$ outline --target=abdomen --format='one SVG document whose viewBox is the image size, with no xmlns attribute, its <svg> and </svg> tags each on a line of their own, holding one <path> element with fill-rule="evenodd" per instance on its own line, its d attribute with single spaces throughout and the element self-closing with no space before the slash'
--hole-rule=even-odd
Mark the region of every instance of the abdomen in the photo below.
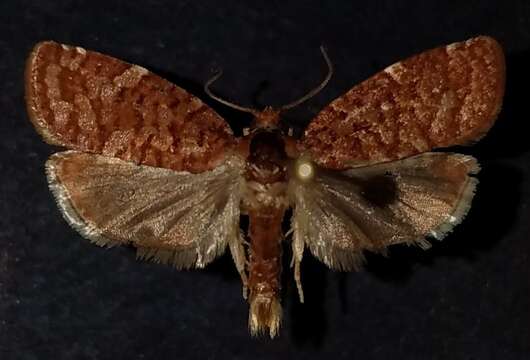
<svg viewBox="0 0 530 360">
<path fill-rule="evenodd" d="M 249 289 L 250 293 L 249 300 L 250 305 L 249 316 L 249 328 L 253 335 L 268 331 L 271 337 L 275 336 L 278 331 L 281 318 L 281 307 L 279 299 L 281 287 L 280 279 L 281 271 L 281 248 L 282 230 L 281 226 L 285 208 L 262 207 L 249 211 L 250 254 L 249 259 Z"/>
</svg>

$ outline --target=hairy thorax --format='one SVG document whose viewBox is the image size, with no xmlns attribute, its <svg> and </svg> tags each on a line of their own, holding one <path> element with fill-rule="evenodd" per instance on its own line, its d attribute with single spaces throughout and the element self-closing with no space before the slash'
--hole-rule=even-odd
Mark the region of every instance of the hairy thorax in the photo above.
<svg viewBox="0 0 530 360">
<path fill-rule="evenodd" d="M 281 136 L 275 132 L 261 131 L 251 135 L 245 175 L 247 185 L 243 200 L 243 206 L 246 212 L 253 211 L 260 211 L 260 209 L 269 208 L 283 209 L 288 206 L 286 193 L 287 185 L 287 156 L 284 149 L 285 145 Z"/>
</svg>

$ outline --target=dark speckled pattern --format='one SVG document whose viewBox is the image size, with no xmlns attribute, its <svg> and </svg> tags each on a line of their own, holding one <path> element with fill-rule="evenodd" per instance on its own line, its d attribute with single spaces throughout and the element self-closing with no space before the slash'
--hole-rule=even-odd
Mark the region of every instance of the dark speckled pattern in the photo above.
<svg viewBox="0 0 530 360">
<path fill-rule="evenodd" d="M 375 359 L 527 359 L 530 352 L 530 152 L 528 112 L 528 85 L 530 81 L 530 3 L 526 0 L 500 1 L 472 0 L 455 4 L 419 0 L 400 2 L 390 0 L 359 2 L 345 1 L 254 2 L 248 5 L 240 1 L 151 1 L 143 3 L 128 1 L 52 1 L 6 0 L 0 1 L 0 134 L 5 135 L 0 143 L 0 359 Z M 44 162 L 54 150 L 42 141 L 27 118 L 23 98 L 23 77 L 25 57 L 37 41 L 49 39 L 99 50 L 150 69 L 200 97 L 232 124 L 237 135 L 250 118 L 207 100 L 200 88 L 213 68 L 224 67 L 224 76 L 215 85 L 216 93 L 245 105 L 283 104 L 300 96 L 320 80 L 324 71 L 318 48 L 324 42 L 337 71 L 329 86 L 314 99 L 286 115 L 297 132 L 330 101 L 386 65 L 425 49 L 478 35 L 490 34 L 503 45 L 507 58 L 507 86 L 503 110 L 491 133 L 475 146 L 459 151 L 476 156 L 482 165 L 478 195 L 465 222 L 443 241 L 428 251 L 398 246 L 391 249 L 391 257 L 368 256 L 367 271 L 353 274 L 336 274 L 308 256 L 302 268 L 306 305 L 297 304 L 292 281 L 284 281 L 286 296 L 282 336 L 275 341 L 249 338 L 246 325 L 247 310 L 241 297 L 239 276 L 226 256 L 202 271 L 177 272 L 172 268 L 134 260 L 134 250 L 125 248 L 106 250 L 95 247 L 70 228 L 58 213 L 44 176 Z M 284 276 L 292 276 L 286 262 Z"/>
</svg>

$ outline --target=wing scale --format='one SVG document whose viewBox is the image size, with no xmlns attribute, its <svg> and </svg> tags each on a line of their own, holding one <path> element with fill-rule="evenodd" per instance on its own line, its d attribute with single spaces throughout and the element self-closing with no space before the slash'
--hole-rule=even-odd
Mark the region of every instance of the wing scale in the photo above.
<svg viewBox="0 0 530 360">
<path fill-rule="evenodd" d="M 47 142 L 76 150 L 112 156 L 146 165 L 196 172 L 212 169 L 224 159 L 235 140 L 227 123 L 204 103 L 184 90 L 142 68 L 99 53 L 52 42 L 44 42 L 36 45 L 28 60 L 26 70 L 26 97 L 28 112 L 35 127 Z"/>
<path fill-rule="evenodd" d="M 294 205 L 292 227 L 294 231 L 293 240 L 295 259 L 300 261 L 305 244 L 316 257 L 332 268 L 348 270 L 358 267 L 363 259 L 363 251 L 384 252 L 387 246 L 398 243 L 417 244 L 423 247 L 430 246 L 425 239 L 429 235 L 440 240 L 465 216 L 469 208 L 477 181 L 472 175 L 478 172 L 478 165 L 474 157 L 457 154 L 443 153 L 427 153 L 406 159 L 367 167 L 357 168 L 339 172 L 318 167 L 314 180 L 307 182 L 292 180 L 289 191 Z"/>
<path fill-rule="evenodd" d="M 66 220 L 85 237 L 103 247 L 130 243 L 138 248 L 139 256 L 173 264 L 179 268 L 202 267 L 224 251 L 227 245 L 237 248 L 241 242 L 239 227 L 239 214 L 242 162 L 236 158 L 231 158 L 212 170 L 196 174 L 140 165 L 114 158 L 71 151 L 54 154 L 48 161 L 46 166 L 50 187 Z"/>
<path fill-rule="evenodd" d="M 494 39 L 487 37 L 477 37 L 467 41 L 433 49 L 392 65 L 355 87 L 323 109 L 309 125 L 301 142 L 301 147 L 320 165 L 327 168 L 342 169 L 401 159 L 437 148 L 467 144 L 481 138 L 493 124 L 500 110 L 504 91 L 505 67 L 502 48 Z"/>
</svg>

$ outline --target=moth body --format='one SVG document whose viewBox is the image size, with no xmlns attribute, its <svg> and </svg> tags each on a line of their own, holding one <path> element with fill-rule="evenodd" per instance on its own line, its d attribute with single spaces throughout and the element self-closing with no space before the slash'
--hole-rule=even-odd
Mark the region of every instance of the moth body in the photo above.
<svg viewBox="0 0 530 360">
<path fill-rule="evenodd" d="M 251 333 L 255 334 L 268 331 L 271 337 L 275 336 L 279 328 L 281 316 L 280 293 L 281 257 L 282 223 L 285 212 L 288 207 L 287 188 L 287 168 L 288 162 L 283 135 L 269 122 L 266 127 L 259 127 L 259 117 L 257 117 L 257 126 L 243 141 L 248 141 L 248 154 L 245 173 L 246 187 L 242 201 L 242 210 L 249 216 L 249 233 L 250 243 L 249 250 L 248 281 L 250 309 L 249 314 L 249 326 Z"/>
</svg>

